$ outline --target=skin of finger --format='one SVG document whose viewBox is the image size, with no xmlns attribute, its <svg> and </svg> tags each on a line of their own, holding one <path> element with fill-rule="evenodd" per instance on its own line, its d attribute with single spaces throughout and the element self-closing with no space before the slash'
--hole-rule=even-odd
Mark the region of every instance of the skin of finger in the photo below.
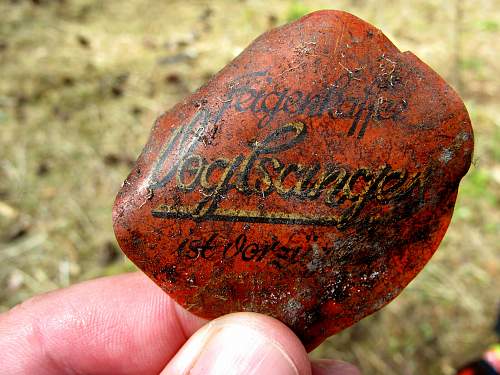
<svg viewBox="0 0 500 375">
<path fill-rule="evenodd" d="M 0 352 L 2 356 L 2 371 L 13 373 L 57 374 L 62 373 L 111 373 L 116 374 L 159 373 L 187 339 L 206 322 L 184 310 L 144 275 L 136 273 L 97 279 L 33 298 L 0 315 Z"/>
<path fill-rule="evenodd" d="M 298 338 L 289 328 L 279 321 L 271 317 L 255 313 L 243 312 L 237 313 L 229 314 L 214 320 L 209 323 L 192 336 L 189 341 L 185 344 L 168 365 L 161 374 L 165 375 L 169 375 L 173 374 L 177 375 L 190 373 L 190 369 L 195 368 L 199 355 L 195 349 L 193 352 L 193 347 L 204 347 L 210 340 L 211 332 L 215 333 L 224 329 L 224 327 L 231 327 L 232 330 L 239 328 L 247 332 L 250 330 L 253 334 L 262 336 L 280 351 L 293 363 L 299 375 L 311 375 L 311 365 L 306 350 Z M 240 341 L 244 334 L 240 335 L 234 334 L 234 340 L 228 340 L 224 342 L 224 346 L 231 347 L 245 345 Z M 220 347 L 220 352 L 224 352 L 224 347 Z M 256 363 L 262 358 L 254 358 Z"/>
<path fill-rule="evenodd" d="M 312 361 L 312 374 L 315 375 L 361 375 L 361 372 L 353 365 L 342 361 L 321 359 Z"/>
</svg>

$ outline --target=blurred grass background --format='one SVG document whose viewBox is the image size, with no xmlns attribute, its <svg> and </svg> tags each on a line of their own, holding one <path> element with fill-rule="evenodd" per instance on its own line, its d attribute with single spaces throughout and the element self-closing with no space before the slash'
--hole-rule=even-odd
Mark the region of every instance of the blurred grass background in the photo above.
<svg viewBox="0 0 500 375">
<path fill-rule="evenodd" d="M 143 146 L 155 118 L 206 81 L 264 31 L 318 9 L 331 8 L 349 11 L 381 28 L 401 50 L 411 50 L 449 81 L 463 96 L 475 127 L 476 143 L 474 164 L 462 184 L 452 224 L 438 252 L 417 279 L 388 307 L 330 339 L 312 354 L 317 357 L 334 357 L 356 363 L 367 374 L 453 374 L 455 368 L 478 355 L 495 340 L 492 330 L 500 298 L 500 5 L 499 0 L 407 1 L 374 0 L 304 1 L 247 0 L 183 1 L 113 0 L 0 0 L 0 260 L 0 312 L 33 295 L 95 277 L 135 269 L 122 255 L 115 241 L 111 224 L 111 207 L 116 193 Z"/>
</svg>

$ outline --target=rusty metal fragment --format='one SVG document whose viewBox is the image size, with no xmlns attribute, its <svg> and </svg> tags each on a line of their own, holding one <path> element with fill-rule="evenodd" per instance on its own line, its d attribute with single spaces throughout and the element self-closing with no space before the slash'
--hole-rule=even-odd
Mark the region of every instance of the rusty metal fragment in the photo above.
<svg viewBox="0 0 500 375">
<path fill-rule="evenodd" d="M 261 36 L 200 89 L 160 117 L 153 128 L 151 137 L 118 195 L 113 212 L 114 228 L 121 247 L 130 259 L 183 307 L 206 319 L 237 311 L 254 311 L 277 317 L 297 333 L 309 350 L 330 336 L 387 304 L 416 276 L 436 250 L 450 221 L 460 180 L 469 168 L 474 145 L 470 119 L 462 101 L 446 82 L 410 52 L 400 52 L 378 29 L 346 12 L 321 10 Z"/>
</svg>

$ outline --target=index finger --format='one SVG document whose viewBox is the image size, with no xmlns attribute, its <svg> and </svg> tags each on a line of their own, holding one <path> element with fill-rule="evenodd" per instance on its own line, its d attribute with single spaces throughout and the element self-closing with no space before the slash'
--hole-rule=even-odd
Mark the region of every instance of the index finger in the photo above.
<svg viewBox="0 0 500 375">
<path fill-rule="evenodd" d="M 9 373 L 35 373 L 39 374 L 76 373 L 159 373 L 187 339 L 193 333 L 206 322 L 183 309 L 143 274 L 136 273 L 97 279 L 30 299 L 0 316 L 0 352 L 3 356 L 2 368 Z"/>
</svg>

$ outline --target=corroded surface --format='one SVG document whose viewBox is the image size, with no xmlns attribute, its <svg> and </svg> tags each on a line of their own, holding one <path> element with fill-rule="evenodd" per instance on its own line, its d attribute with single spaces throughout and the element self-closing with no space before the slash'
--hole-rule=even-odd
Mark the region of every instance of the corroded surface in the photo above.
<svg viewBox="0 0 500 375">
<path fill-rule="evenodd" d="M 312 13 L 298 21 L 262 35 L 204 86 L 159 118 L 152 131 L 150 139 L 118 195 L 113 214 L 116 235 L 123 250 L 132 261 L 184 307 L 206 319 L 237 311 L 254 311 L 272 315 L 291 327 L 310 350 L 330 335 L 350 325 L 388 303 L 415 277 L 436 250 L 450 221 L 460 179 L 468 169 L 473 148 L 472 128 L 461 98 L 434 72 L 411 53 L 401 53 L 379 30 L 350 14 L 334 11 Z"/>
</svg>

